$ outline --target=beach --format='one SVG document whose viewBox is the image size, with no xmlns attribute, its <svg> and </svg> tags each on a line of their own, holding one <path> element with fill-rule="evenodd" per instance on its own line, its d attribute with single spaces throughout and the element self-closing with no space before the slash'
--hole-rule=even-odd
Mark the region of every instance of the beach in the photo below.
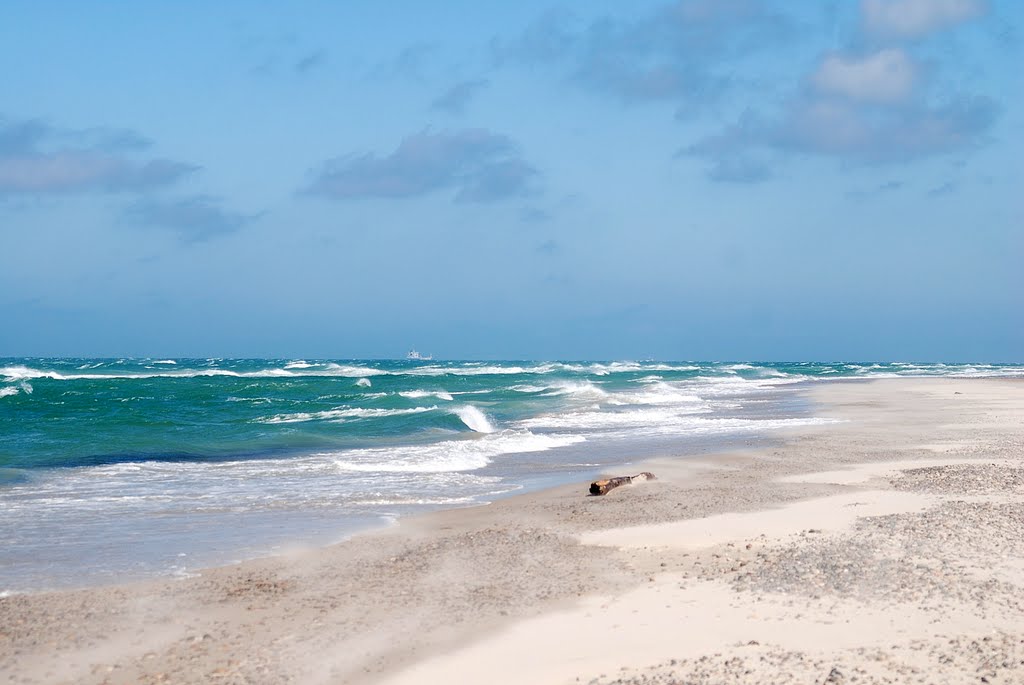
<svg viewBox="0 0 1024 685">
<path fill-rule="evenodd" d="M 278 555 L 203 571 L 190 577 L 0 597 L 0 682 L 23 683 L 602 683 L 1023 682 L 1024 672 L 1024 380 L 1004 378 L 889 378 L 811 383 L 802 390 L 815 405 L 814 414 L 836 422 L 787 428 L 744 449 L 623 464 L 624 473 L 653 472 L 658 480 L 621 487 L 602 497 L 588 497 L 586 481 L 514 496 L 485 505 L 403 517 L 394 525 L 327 547 L 297 548 Z"/>
</svg>

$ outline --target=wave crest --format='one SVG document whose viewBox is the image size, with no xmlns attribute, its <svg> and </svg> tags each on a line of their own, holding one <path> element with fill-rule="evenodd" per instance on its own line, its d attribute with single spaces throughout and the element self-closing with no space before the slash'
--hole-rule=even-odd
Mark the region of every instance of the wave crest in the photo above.
<svg viewBox="0 0 1024 685">
<path fill-rule="evenodd" d="M 492 433 L 496 430 L 485 414 L 477 408 L 471 405 L 465 405 L 453 409 L 452 413 L 456 414 L 469 429 L 475 432 L 488 434 Z"/>
<path fill-rule="evenodd" d="M 336 457 L 334 465 L 339 471 L 373 473 L 432 473 L 470 471 L 486 467 L 494 457 L 505 454 L 545 451 L 586 441 L 584 437 L 576 435 L 540 435 L 527 431 L 505 431 L 475 439 L 451 440 L 432 444 L 391 448 L 374 448 L 316 455 Z"/>
<path fill-rule="evenodd" d="M 304 412 L 289 414 L 282 414 L 255 420 L 255 422 L 269 424 L 298 423 L 321 420 L 330 421 L 342 421 L 348 419 L 380 418 L 394 416 L 422 413 L 436 410 L 437 406 L 403 409 L 348 408 L 345 407 L 316 412 Z"/>
</svg>

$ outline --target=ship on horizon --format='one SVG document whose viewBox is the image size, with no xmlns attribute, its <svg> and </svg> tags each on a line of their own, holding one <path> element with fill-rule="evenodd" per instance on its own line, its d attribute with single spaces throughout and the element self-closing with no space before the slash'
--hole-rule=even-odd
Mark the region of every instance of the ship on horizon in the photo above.
<svg viewBox="0 0 1024 685">
<path fill-rule="evenodd" d="M 424 355 L 420 353 L 415 349 L 411 349 L 408 353 L 406 358 L 408 360 L 425 361 L 429 361 L 433 359 L 432 355 Z"/>
</svg>

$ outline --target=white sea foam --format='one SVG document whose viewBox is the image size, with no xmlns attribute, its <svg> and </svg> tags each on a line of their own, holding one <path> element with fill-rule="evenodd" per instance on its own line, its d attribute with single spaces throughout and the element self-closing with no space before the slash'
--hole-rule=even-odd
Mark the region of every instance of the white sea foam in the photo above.
<svg viewBox="0 0 1024 685">
<path fill-rule="evenodd" d="M 566 381 L 568 382 L 557 383 L 550 386 L 551 394 L 558 395 L 569 395 L 579 397 L 596 398 L 603 398 L 607 397 L 609 393 L 595 384 L 587 381 L 578 382 Z"/>
<path fill-rule="evenodd" d="M 691 391 L 685 391 L 668 383 L 661 381 L 655 381 L 646 384 L 645 389 L 641 392 L 622 392 L 614 393 L 606 400 L 607 404 L 619 406 L 628 405 L 673 405 L 686 406 L 691 410 L 703 410 L 708 407 L 701 397 Z"/>
<path fill-rule="evenodd" d="M 364 366 L 344 365 L 333 363 L 327 364 L 322 373 L 324 375 L 350 377 L 363 377 L 381 375 L 388 375 L 389 371 Z M 319 371 L 313 375 L 321 375 Z"/>
<path fill-rule="evenodd" d="M 310 376 L 330 376 L 359 377 L 379 375 L 387 372 L 365 367 L 330 365 L 328 368 L 311 373 L 306 373 L 279 368 L 273 368 L 242 372 L 225 369 L 214 368 L 156 371 L 149 373 L 105 373 L 63 374 L 57 371 L 43 370 L 22 366 L 13 366 L 0 368 L 0 376 L 4 376 L 8 380 L 34 379 L 45 378 L 64 381 L 77 380 L 114 380 L 166 378 L 223 377 L 248 378 L 296 378 Z"/>
<path fill-rule="evenodd" d="M 553 388 L 552 386 L 532 385 L 523 384 L 521 385 L 511 386 L 509 389 L 516 392 L 529 393 L 538 393 L 545 392 Z"/>
<path fill-rule="evenodd" d="M 627 427 L 646 427 L 671 426 L 682 427 L 696 425 L 697 418 L 667 409 L 640 409 L 620 411 L 607 411 L 596 407 L 586 411 L 572 412 L 542 416 L 522 420 L 516 424 L 528 428 L 571 430 L 600 429 Z"/>
<path fill-rule="evenodd" d="M 335 458 L 334 465 L 339 471 L 397 473 L 428 473 L 476 470 L 487 466 L 494 457 L 507 454 L 545 451 L 582 442 L 584 438 L 578 435 L 538 435 L 528 431 L 503 431 L 475 439 L 453 440 L 426 445 L 358 450 L 351 450 L 329 454 Z"/>
<path fill-rule="evenodd" d="M 767 368 L 759 369 L 759 375 L 763 377 L 788 378 L 793 375 L 788 373 L 779 371 L 775 369 Z"/>
<path fill-rule="evenodd" d="M 398 393 L 400 396 L 411 399 L 417 399 L 431 397 L 448 401 L 453 401 L 453 396 L 449 393 L 443 390 L 439 391 L 414 390 L 412 391 L 403 391 Z"/>
<path fill-rule="evenodd" d="M 579 373 L 602 376 L 618 373 L 628 373 L 644 371 L 685 371 L 698 370 L 702 367 L 688 364 L 642 363 L 626 361 L 619 362 L 582 364 L 560 364 L 559 369 Z"/>
<path fill-rule="evenodd" d="M 164 360 L 156 360 L 152 362 L 153 364 L 170 365 L 175 365 L 178 363 L 174 360 L 168 359 Z"/>
<path fill-rule="evenodd" d="M 402 373 L 417 376 L 434 376 L 447 375 L 468 376 L 491 375 L 547 374 L 557 370 L 558 365 L 547 363 L 526 367 L 522 366 L 478 365 L 469 365 L 456 367 L 432 365 L 412 368 L 403 370 Z"/>
<path fill-rule="evenodd" d="M 611 433 L 620 436 L 682 435 L 693 434 L 717 434 L 733 432 L 756 432 L 790 427 L 836 423 L 835 419 L 821 418 L 772 419 L 714 418 L 704 416 L 683 414 L 663 409 L 641 409 L 625 411 L 595 411 L 579 412 L 528 419 L 519 422 L 518 426 L 551 430 L 570 430 L 576 432 L 599 431 L 603 434 Z"/>
<path fill-rule="evenodd" d="M 284 369 L 288 370 L 297 369 L 302 369 L 311 368 L 313 365 L 303 360 L 294 360 L 296 361 L 291 361 L 284 365 Z"/>
<path fill-rule="evenodd" d="M 704 377 L 687 382 L 687 387 L 703 398 L 743 395 L 760 392 L 767 392 L 778 386 L 800 383 L 810 377 L 803 376 L 790 376 L 783 378 L 769 378 L 745 379 L 737 375 L 720 377 Z"/>
<path fill-rule="evenodd" d="M 308 368 L 301 368 L 302 360 L 287 363 L 283 368 L 268 368 L 249 371 L 238 371 L 215 367 L 221 360 L 209 360 L 210 366 L 199 369 L 180 368 L 148 372 L 96 373 L 65 373 L 19 365 L 0 368 L 0 376 L 9 381 L 47 378 L 55 380 L 105 380 L 208 377 L 268 378 L 336 377 L 364 378 L 383 375 L 439 376 L 444 375 L 460 376 L 534 374 L 548 374 L 560 369 L 600 376 L 621 372 L 654 371 L 676 371 L 702 368 L 690 365 L 619 363 L 581 365 L 548 363 L 530 366 L 514 365 L 428 366 L 397 370 L 390 370 L 351 364 L 310 364 Z M 1011 367 L 982 364 L 938 365 L 884 365 L 876 364 L 866 365 L 848 364 L 844 366 L 848 373 L 873 377 L 908 376 L 972 376 L 1019 377 L 1024 375 L 1024 366 Z M 735 364 L 719 368 L 738 380 L 737 370 L 757 369 L 761 380 L 770 377 L 796 381 L 807 378 L 799 375 L 789 376 L 778 370 L 746 364 Z M 703 376 L 694 378 L 692 382 L 709 381 L 714 377 Z M 77 370 L 94 370 L 98 365 L 81 365 Z M 118 365 L 129 360 L 119 360 Z"/>
<path fill-rule="evenodd" d="M 354 384 L 358 387 L 371 387 L 372 384 L 369 378 L 359 378 Z"/>
<path fill-rule="evenodd" d="M 497 375 L 537 373 L 541 372 L 519 366 L 492 366 L 455 367 L 437 366 L 428 366 L 407 370 L 408 375 L 425 376 L 455 375 L 462 376 Z"/>
<path fill-rule="evenodd" d="M 352 500 L 349 504 L 356 505 L 385 506 L 432 505 L 440 505 L 469 504 L 477 501 L 474 496 L 454 497 L 418 497 L 386 496 L 382 495 L 377 497 L 370 497 L 360 500 Z"/>
<path fill-rule="evenodd" d="M 9 366 L 0 368 L 0 375 L 4 376 L 6 381 L 16 381 L 43 378 L 63 378 L 60 374 L 39 370 L 24 366 Z"/>
<path fill-rule="evenodd" d="M 8 386 L 6 387 L 0 388 L 0 397 L 7 397 L 17 395 L 19 392 L 19 388 L 12 386 Z"/>
<path fill-rule="evenodd" d="M 471 405 L 464 405 L 452 409 L 452 413 L 456 414 L 468 428 L 477 433 L 492 433 L 496 430 L 485 414 L 477 408 Z"/>
<path fill-rule="evenodd" d="M 256 422 L 270 424 L 295 423 L 314 421 L 337 421 L 351 419 L 379 418 L 421 413 L 437 410 L 437 406 L 402 409 L 391 409 L 340 407 L 335 409 L 316 412 L 304 412 L 288 414 L 281 414 L 256 420 Z"/>
<path fill-rule="evenodd" d="M 567 395 L 592 398 L 597 397 L 602 398 L 608 396 L 608 392 L 591 382 L 587 381 L 566 381 L 545 385 L 537 385 L 523 384 L 512 386 L 508 389 L 513 391 L 525 393 L 542 393 L 546 396 L 552 396 Z"/>
</svg>

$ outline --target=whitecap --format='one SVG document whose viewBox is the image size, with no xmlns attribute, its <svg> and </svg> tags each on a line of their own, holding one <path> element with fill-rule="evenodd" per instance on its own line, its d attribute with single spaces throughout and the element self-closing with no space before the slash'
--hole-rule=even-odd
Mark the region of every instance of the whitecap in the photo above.
<svg viewBox="0 0 1024 685">
<path fill-rule="evenodd" d="M 386 375 L 390 373 L 384 370 L 361 366 L 349 365 L 343 365 L 335 363 L 330 363 L 324 368 L 323 375 L 350 377 L 362 377 L 380 375 Z"/>
<path fill-rule="evenodd" d="M 643 392 L 620 392 L 612 394 L 606 401 L 609 405 L 674 405 L 687 406 L 693 409 L 706 409 L 706 405 L 700 397 L 692 392 L 686 392 L 663 381 L 653 381 L 647 383 Z"/>
<path fill-rule="evenodd" d="M 544 451 L 583 442 L 585 438 L 578 435 L 540 435 L 527 431 L 504 431 L 475 439 L 453 440 L 425 445 L 357 450 L 352 450 L 316 456 L 335 456 L 334 467 L 341 471 L 356 472 L 411 473 L 433 473 L 470 471 L 486 467 L 494 457 L 506 454 L 523 453 Z"/>
<path fill-rule="evenodd" d="M 429 397 L 433 397 L 447 401 L 453 401 L 453 396 L 449 393 L 443 390 L 439 391 L 415 390 L 411 391 L 404 391 L 397 393 L 401 396 L 410 399 L 417 399 Z"/>
<path fill-rule="evenodd" d="M 380 418 L 421 413 L 436 410 L 436 406 L 429 407 L 419 407 L 404 409 L 387 409 L 348 407 L 343 407 L 317 412 L 304 412 L 288 414 L 281 414 L 254 420 L 255 422 L 268 424 L 299 423 L 313 421 L 335 421 L 351 419 Z"/>
<path fill-rule="evenodd" d="M 468 428 L 477 433 L 492 433 L 496 430 L 485 414 L 477 408 L 471 405 L 465 405 L 452 409 L 452 413 L 456 414 Z"/>
</svg>

